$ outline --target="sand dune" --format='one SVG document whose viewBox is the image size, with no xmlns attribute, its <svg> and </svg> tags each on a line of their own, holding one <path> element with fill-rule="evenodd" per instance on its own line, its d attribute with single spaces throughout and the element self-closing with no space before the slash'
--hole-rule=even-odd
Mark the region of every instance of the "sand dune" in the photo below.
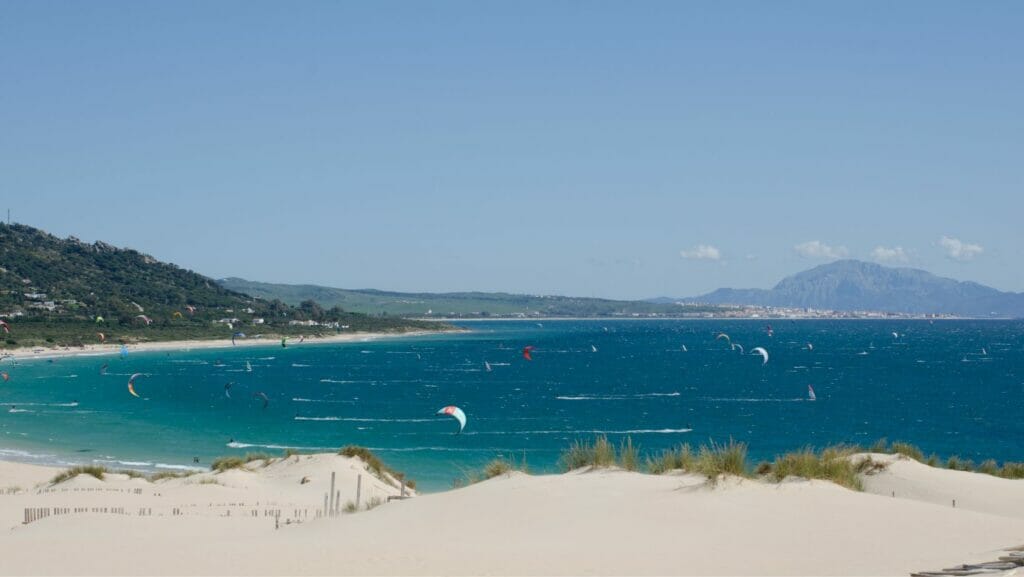
<svg viewBox="0 0 1024 577">
<path fill-rule="evenodd" d="M 372 510 L 316 520 L 332 470 L 345 501 L 354 499 L 356 475 L 363 474 L 363 498 L 397 495 L 399 488 L 368 473 L 360 460 L 330 455 L 293 457 L 267 466 L 153 483 L 112 475 L 103 481 L 82 476 L 52 488 L 52 492 L 25 491 L 0 497 L 0 520 L 9 530 L 0 535 L 0 573 L 9 574 L 536 574 L 699 574 L 898 575 L 973 561 L 993 561 L 1004 548 L 1024 544 L 1024 516 L 1017 505 L 997 509 L 1000 499 L 1021 501 L 1024 482 L 1008 481 L 1004 493 L 989 492 L 987 505 L 954 508 L 941 503 L 946 494 L 985 491 L 994 479 L 971 473 L 962 481 L 915 463 L 894 462 L 891 471 L 869 479 L 872 489 L 893 487 L 887 495 L 853 492 L 823 481 L 794 481 L 776 484 L 728 478 L 712 486 L 696 475 L 648 475 L 612 470 L 536 476 L 514 473 L 461 489 L 382 504 Z M 23 507 L 126 507 L 128 514 L 85 513 L 54 516 L 22 526 Z M 46 480 L 54 471 L 4 462 L 0 467 L 0 486 Z M 261 511 L 281 509 L 280 528 Z M 152 508 L 153 515 L 137 515 L 140 508 Z"/>
</svg>

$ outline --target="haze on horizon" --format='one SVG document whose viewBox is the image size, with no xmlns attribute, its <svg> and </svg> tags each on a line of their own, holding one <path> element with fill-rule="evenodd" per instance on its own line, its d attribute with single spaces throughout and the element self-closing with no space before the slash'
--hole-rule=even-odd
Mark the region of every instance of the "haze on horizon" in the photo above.
<svg viewBox="0 0 1024 577">
<path fill-rule="evenodd" d="M 475 3 L 65 3 L 12 1 L 0 4 L 0 190 L 14 220 L 61 235 L 125 245 L 210 276 L 405 291 L 493 290 L 622 298 L 696 295 L 721 287 L 766 287 L 799 270 L 843 257 L 910 266 L 1011 291 L 1024 291 L 1019 215 L 1024 211 L 1024 113 L 1024 5 L 1015 2 L 781 3 Z"/>
</svg>

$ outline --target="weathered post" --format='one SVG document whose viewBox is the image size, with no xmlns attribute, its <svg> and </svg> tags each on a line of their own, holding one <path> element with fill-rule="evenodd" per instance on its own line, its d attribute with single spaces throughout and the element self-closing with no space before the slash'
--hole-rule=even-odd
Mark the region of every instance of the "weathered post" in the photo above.
<svg viewBox="0 0 1024 577">
<path fill-rule="evenodd" d="M 333 516 L 335 511 L 335 504 L 334 500 L 335 496 L 335 480 L 336 474 L 332 471 L 331 475 L 330 490 L 329 496 L 331 501 L 329 510 L 331 515 Z"/>
<path fill-rule="evenodd" d="M 355 506 L 357 511 L 360 506 L 361 498 L 361 482 L 362 476 L 360 473 L 357 478 L 357 484 L 356 497 Z"/>
</svg>

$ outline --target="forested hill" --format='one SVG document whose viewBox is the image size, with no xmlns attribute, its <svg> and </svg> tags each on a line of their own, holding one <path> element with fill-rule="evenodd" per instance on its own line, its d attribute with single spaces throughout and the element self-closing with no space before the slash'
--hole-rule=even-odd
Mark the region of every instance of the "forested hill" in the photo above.
<svg viewBox="0 0 1024 577">
<path fill-rule="evenodd" d="M 72 237 L 62 239 L 28 226 L 0 224 L 0 317 L 11 327 L 0 347 L 45 344 L 75 345 L 96 342 L 98 331 L 108 338 L 128 340 L 161 340 L 187 338 L 228 338 L 235 332 L 282 334 L 309 334 L 331 331 L 400 331 L 437 325 L 350 313 L 336 307 L 326 310 L 311 301 L 293 307 L 280 301 L 259 299 L 222 287 L 209 278 L 130 249 L 118 248 L 102 242 L 86 243 Z M 316 325 L 297 325 L 294 321 L 313 321 Z"/>
</svg>

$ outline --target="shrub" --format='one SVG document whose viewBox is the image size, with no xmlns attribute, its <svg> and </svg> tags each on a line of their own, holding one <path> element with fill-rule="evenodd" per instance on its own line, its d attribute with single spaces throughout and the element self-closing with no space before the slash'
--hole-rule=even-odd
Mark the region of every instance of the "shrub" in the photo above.
<svg viewBox="0 0 1024 577">
<path fill-rule="evenodd" d="M 369 511 L 379 506 L 385 502 L 380 496 L 374 496 L 367 501 L 365 506 L 365 510 Z"/>
<path fill-rule="evenodd" d="M 344 504 L 343 511 L 347 513 L 353 513 L 357 511 L 356 505 L 353 501 L 349 500 Z"/>
<path fill-rule="evenodd" d="M 92 476 L 99 480 L 104 480 L 105 475 L 108 471 L 105 467 L 94 465 L 86 465 L 84 466 L 75 466 L 64 471 L 55 476 L 51 481 L 52 484 L 58 484 L 71 479 L 81 474 L 84 474 Z"/>
</svg>

